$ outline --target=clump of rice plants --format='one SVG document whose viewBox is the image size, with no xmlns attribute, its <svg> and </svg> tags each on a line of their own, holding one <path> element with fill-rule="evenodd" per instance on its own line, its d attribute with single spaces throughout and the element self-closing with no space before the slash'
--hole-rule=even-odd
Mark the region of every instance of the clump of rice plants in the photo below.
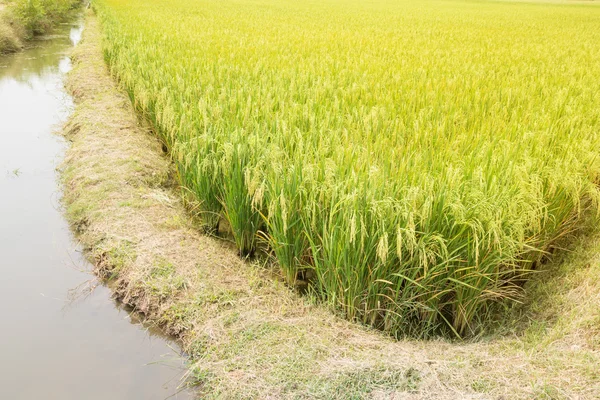
<svg viewBox="0 0 600 400">
<path fill-rule="evenodd" d="M 527 274 L 556 238 L 568 231 L 586 208 L 598 209 L 600 162 L 600 6 L 495 2 L 380 0 L 365 2 L 338 0 L 286 2 L 281 0 L 98 0 L 97 7 L 105 29 L 105 58 L 140 110 L 151 119 L 173 156 L 183 186 L 196 197 L 210 227 L 216 228 L 221 217 L 227 218 L 242 255 L 254 252 L 259 234 L 265 237 L 289 282 L 310 274 L 312 293 L 352 318 L 398 335 L 472 334 L 486 321 L 495 303 L 519 299 Z"/>
</svg>

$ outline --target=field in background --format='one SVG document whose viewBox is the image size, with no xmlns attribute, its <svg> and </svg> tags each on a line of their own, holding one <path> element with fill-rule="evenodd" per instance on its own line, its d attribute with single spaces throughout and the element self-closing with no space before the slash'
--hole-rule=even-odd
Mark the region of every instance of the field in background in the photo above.
<svg viewBox="0 0 600 400">
<path fill-rule="evenodd" d="M 249 254 L 264 240 L 290 282 L 310 277 L 313 293 L 353 318 L 397 334 L 425 335 L 447 331 L 466 336 L 476 331 L 498 301 L 519 298 L 527 273 L 556 239 L 574 227 L 583 210 L 598 207 L 600 108 L 600 8 L 593 6 L 440 1 L 376 1 L 367 3 L 342 0 L 287 2 L 282 1 L 98 0 L 98 9 L 105 29 L 105 57 L 137 106 L 154 124 L 172 154 L 188 199 L 195 199 L 209 230 L 217 229 L 221 216 L 228 220 L 241 253 Z"/>
</svg>

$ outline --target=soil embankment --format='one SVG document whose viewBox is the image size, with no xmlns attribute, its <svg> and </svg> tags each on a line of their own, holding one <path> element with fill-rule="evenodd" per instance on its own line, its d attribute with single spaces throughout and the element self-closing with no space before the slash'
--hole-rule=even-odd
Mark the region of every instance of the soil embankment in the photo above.
<svg viewBox="0 0 600 400">
<path fill-rule="evenodd" d="M 110 75 L 102 57 L 100 28 L 95 16 L 88 14 L 83 40 L 74 53 L 74 66 L 68 84 L 78 106 L 65 132 L 71 143 L 63 169 L 67 214 L 96 265 L 98 274 L 114 282 L 116 296 L 145 315 L 146 319 L 179 338 L 195 363 L 189 375 L 199 382 L 206 398 L 447 398 L 527 398 L 549 396 L 591 398 L 600 397 L 599 379 L 595 366 L 599 361 L 597 347 L 576 345 L 562 340 L 548 344 L 534 337 L 499 339 L 489 343 L 455 344 L 446 342 L 394 341 L 380 334 L 347 322 L 292 292 L 259 265 L 241 261 L 233 247 L 218 239 L 201 235 L 187 215 L 172 177 L 172 165 L 162 152 L 160 143 L 138 119 L 127 96 L 119 90 Z"/>
</svg>

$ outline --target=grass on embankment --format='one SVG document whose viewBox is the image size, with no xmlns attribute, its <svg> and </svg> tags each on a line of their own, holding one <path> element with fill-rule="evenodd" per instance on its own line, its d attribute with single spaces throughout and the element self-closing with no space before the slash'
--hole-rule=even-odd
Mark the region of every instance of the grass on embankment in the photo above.
<svg viewBox="0 0 600 400">
<path fill-rule="evenodd" d="M 44 34 L 51 30 L 54 25 L 65 20 L 71 15 L 73 10 L 81 1 L 75 0 L 0 0 L 0 54 L 3 54 L 17 51 L 23 47 L 25 41 L 30 39 L 37 35 Z"/>
<path fill-rule="evenodd" d="M 64 133 L 71 142 L 62 171 L 68 217 L 95 262 L 98 274 L 112 281 L 118 297 L 146 315 L 147 321 L 178 337 L 194 362 L 189 375 L 199 381 L 202 398 L 314 398 L 333 399 L 388 398 L 435 399 L 480 398 L 600 398 L 599 353 L 600 236 L 592 234 L 572 255 L 547 267 L 554 275 L 538 275 L 541 285 L 533 286 L 531 304 L 518 321 L 532 319 L 525 327 L 505 336 L 476 343 L 453 343 L 441 341 L 392 340 L 382 334 L 350 323 L 295 295 L 258 265 L 240 262 L 235 249 L 216 239 L 200 235 L 186 213 L 172 181 L 172 166 L 162 153 L 160 143 L 139 122 L 126 95 L 116 87 L 104 63 L 98 21 L 91 14 L 87 17 L 83 39 L 74 52 L 74 67 L 67 84 L 76 99 L 76 109 Z"/>
</svg>

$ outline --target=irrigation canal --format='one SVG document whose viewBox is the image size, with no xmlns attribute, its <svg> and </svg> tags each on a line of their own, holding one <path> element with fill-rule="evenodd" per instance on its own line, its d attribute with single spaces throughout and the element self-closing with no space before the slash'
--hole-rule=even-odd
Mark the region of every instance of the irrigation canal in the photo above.
<svg viewBox="0 0 600 400">
<path fill-rule="evenodd" d="M 30 48 L 22 52 L 0 58 L 0 307 L 0 399 L 50 399 L 73 400 L 112 399 L 190 399 L 193 395 L 186 391 L 177 393 L 185 367 L 176 345 L 140 323 L 121 305 L 112 299 L 109 288 L 95 284 L 90 273 L 92 267 L 83 256 L 63 216 L 60 203 L 61 191 L 56 171 L 66 146 L 66 142 L 53 133 L 68 116 L 72 109 L 72 100 L 64 88 L 64 79 L 71 66 L 68 52 L 81 39 L 82 21 L 63 25 L 54 34 L 32 42 Z"/>
</svg>

